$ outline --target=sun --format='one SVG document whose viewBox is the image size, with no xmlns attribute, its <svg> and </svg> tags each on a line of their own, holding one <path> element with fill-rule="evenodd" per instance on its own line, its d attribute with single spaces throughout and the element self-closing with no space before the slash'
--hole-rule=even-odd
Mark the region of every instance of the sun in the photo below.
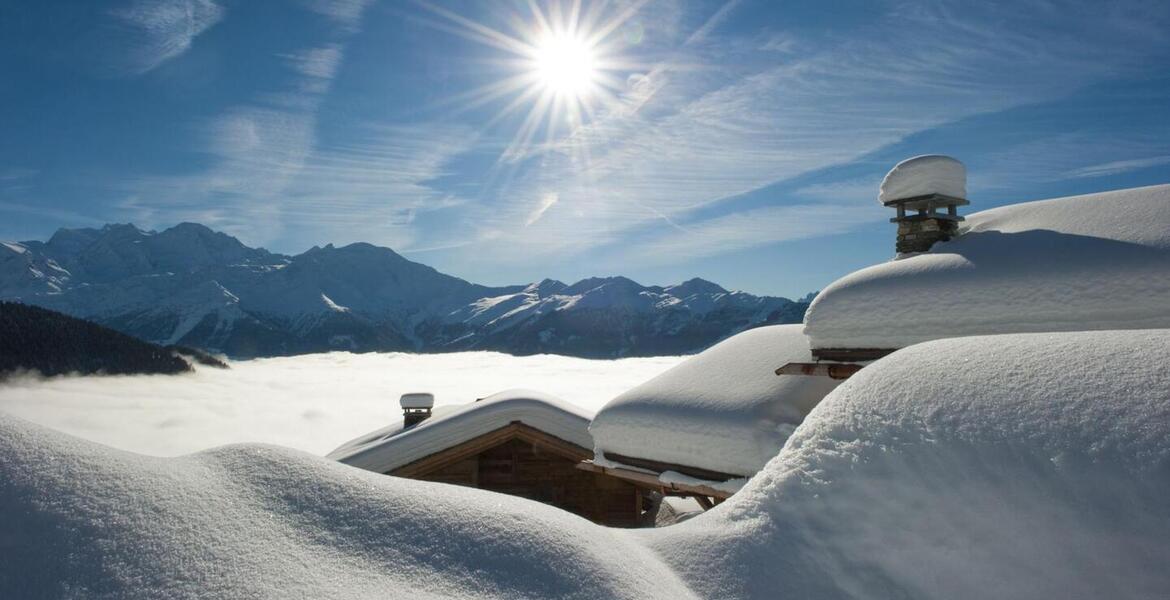
<svg viewBox="0 0 1170 600">
<path fill-rule="evenodd" d="M 520 118 L 512 140 L 501 153 L 499 161 L 512 163 L 537 151 L 554 147 L 556 140 L 569 137 L 609 110 L 621 110 L 620 101 L 629 86 L 630 74 L 644 72 L 650 67 L 630 60 L 626 53 L 642 42 L 643 30 L 636 16 L 646 0 L 624 0 L 621 4 L 606 2 L 584 3 L 580 0 L 515 0 L 513 11 L 505 10 L 494 16 L 509 26 L 510 34 L 425 0 L 416 0 L 421 6 L 445 19 L 436 26 L 499 51 L 495 64 L 503 67 L 499 78 L 451 99 L 467 110 L 500 100 L 504 106 L 484 124 L 485 130 L 508 121 L 528 107 L 527 115 Z M 539 130 L 544 132 L 544 142 L 537 140 Z"/>
<path fill-rule="evenodd" d="M 597 84 L 596 58 L 593 49 L 586 40 L 568 33 L 552 33 L 544 36 L 533 49 L 532 70 L 538 81 L 544 88 L 552 93 L 565 98 L 577 100 L 583 99 L 592 92 Z"/>
</svg>

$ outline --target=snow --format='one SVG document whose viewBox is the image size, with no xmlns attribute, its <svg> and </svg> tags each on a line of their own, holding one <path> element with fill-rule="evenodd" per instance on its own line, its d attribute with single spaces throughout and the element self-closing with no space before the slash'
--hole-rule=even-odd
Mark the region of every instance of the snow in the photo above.
<svg viewBox="0 0 1170 600">
<path fill-rule="evenodd" d="M 608 310 L 617 307 L 632 313 L 646 314 L 669 309 L 677 309 L 698 316 L 723 308 L 757 309 L 752 321 L 762 321 L 769 314 L 783 307 L 788 301 L 783 299 L 755 296 L 740 292 L 728 292 L 716 284 L 696 278 L 677 285 L 665 287 L 645 287 L 624 277 L 588 278 L 570 286 L 558 281 L 548 280 L 528 286 L 519 292 L 479 299 L 444 316 L 445 323 L 459 323 L 479 327 L 490 327 L 497 331 L 502 331 L 543 315 L 560 311 L 599 309 Z"/>
<path fill-rule="evenodd" d="M 943 340 L 907 348 L 872 364 L 828 395 L 799 426 L 782 451 L 736 495 L 712 510 L 667 528 L 635 531 L 608 529 L 542 504 L 485 491 L 378 475 L 298 452 L 267 446 L 232 446 L 176 458 L 150 458 L 110 449 L 0 414 L 0 540 L 12 549 L 0 563 L 0 597 L 221 598 L 352 597 L 557 598 L 1162 598 L 1170 595 L 1170 503 L 1170 330 L 1005 335 Z"/>
<path fill-rule="evenodd" d="M 678 599 L 695 597 L 653 554 L 620 531 L 607 530 L 553 507 L 513 497 L 468 488 L 394 478 L 355 469 L 330 460 L 282 448 L 253 445 L 231 446 L 173 459 L 150 458 L 108 449 L 0 415 L 0 524 L 5 559 L 0 562 L 0 598 L 312 598 L 316 599 L 389 598 L 650 598 L 667 593 Z"/>
<path fill-rule="evenodd" d="M 27 249 L 24 245 L 18 243 L 12 242 L 0 242 L 0 244 L 12 252 L 19 254 L 24 254 L 29 251 Z"/>
<path fill-rule="evenodd" d="M 598 412 L 590 428 L 599 454 L 605 452 L 745 476 L 755 473 L 780 450 L 792 430 L 821 399 L 840 382 L 822 377 L 775 375 L 774 370 L 788 362 L 811 360 L 809 345 L 799 325 L 780 325 L 757 328 L 738 334 L 687 360 L 653 379 L 618 396 Z"/>
<path fill-rule="evenodd" d="M 321 299 L 329 310 L 335 312 L 340 312 L 342 313 L 349 312 L 349 308 L 339 305 L 336 303 L 324 293 L 320 294 Z"/>
<path fill-rule="evenodd" d="M 334 352 L 330 353 L 230 362 L 230 370 L 199 368 L 193 373 L 173 376 L 18 378 L 0 384 L 0 410 L 90 440 L 143 454 L 173 456 L 229 443 L 260 442 L 277 444 L 324 455 L 342 443 L 382 425 L 401 423 L 400 394 L 423 391 L 435 394 L 438 412 L 511 387 L 528 386 L 541 389 L 587 411 L 595 411 L 611 398 L 681 362 L 681 357 L 636 358 L 604 361 L 545 355 L 518 357 L 489 352 L 430 354 Z"/>
<path fill-rule="evenodd" d="M 400 398 L 400 406 L 404 409 L 431 409 L 434 405 L 434 397 L 432 393 L 418 392 L 403 394 Z"/>
<path fill-rule="evenodd" d="M 217 320 L 217 328 L 230 327 L 236 321 L 246 317 L 239 307 L 239 298 L 215 281 L 208 281 L 196 285 L 182 299 L 173 297 L 161 300 L 153 304 L 147 316 L 154 317 L 174 315 L 178 317 L 178 322 L 167 339 L 162 342 L 166 345 L 177 344 L 210 315 L 215 315 Z"/>
<path fill-rule="evenodd" d="M 931 339 L 982 334 L 1170 327 L 1170 184 L 1011 205 L 969 215 L 961 237 L 935 245 L 930 251 L 862 269 L 835 281 L 818 295 L 806 314 L 806 330 L 815 348 L 896 348 Z"/>
<path fill-rule="evenodd" d="M 400 423 L 350 441 L 330 453 L 328 457 L 367 470 L 384 473 L 517 422 L 585 448 L 593 447 L 587 428 L 593 413 L 567 403 L 553 396 L 534 390 L 514 389 L 501 392 L 459 407 L 452 407 L 408 429 L 403 429 Z"/>
<path fill-rule="evenodd" d="M 937 194 L 966 199 L 966 169 L 962 162 L 950 157 L 941 155 L 923 155 L 907 159 L 899 163 L 888 172 L 880 186 L 879 202 L 883 203 L 926 195 Z"/>
<path fill-rule="evenodd" d="M 701 596 L 732 598 L 1170 598 L 1170 502 L 1170 330 L 987 336 L 936 341 L 906 348 L 870 365 L 834 391 L 814 409 L 781 452 L 734 497 L 704 515 L 644 537 Z"/>
<path fill-rule="evenodd" d="M 747 482 L 748 478 L 736 478 L 724 481 L 717 481 L 705 480 L 674 471 L 668 470 L 659 474 L 658 479 L 661 483 L 669 487 L 677 485 L 692 486 L 706 486 L 718 490 L 734 494 L 740 490 Z"/>
</svg>

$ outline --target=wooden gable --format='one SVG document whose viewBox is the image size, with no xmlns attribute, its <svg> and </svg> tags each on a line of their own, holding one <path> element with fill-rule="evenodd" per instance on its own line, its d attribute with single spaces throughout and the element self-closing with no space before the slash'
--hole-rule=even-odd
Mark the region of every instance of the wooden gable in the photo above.
<svg viewBox="0 0 1170 600">
<path fill-rule="evenodd" d="M 592 451 L 553 436 L 518 421 L 390 471 L 391 475 L 479 488 L 531 499 L 553 505 L 603 525 L 630 527 L 639 525 L 644 508 L 641 488 L 633 483 L 605 475 L 579 470 L 576 465 L 593 456 Z"/>
</svg>

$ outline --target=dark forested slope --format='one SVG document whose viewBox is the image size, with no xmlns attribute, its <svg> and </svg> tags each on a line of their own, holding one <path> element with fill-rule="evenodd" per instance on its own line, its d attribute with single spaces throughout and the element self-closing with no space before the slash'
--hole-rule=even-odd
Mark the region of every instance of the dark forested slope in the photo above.
<svg viewBox="0 0 1170 600">
<path fill-rule="evenodd" d="M 69 373 L 91 374 L 95 373 L 114 374 L 178 373 L 192 370 L 189 364 L 170 350 L 93 323 L 50 310 L 18 303 L 0 302 L 0 377 L 22 370 L 37 371 L 45 375 L 57 375 Z"/>
</svg>

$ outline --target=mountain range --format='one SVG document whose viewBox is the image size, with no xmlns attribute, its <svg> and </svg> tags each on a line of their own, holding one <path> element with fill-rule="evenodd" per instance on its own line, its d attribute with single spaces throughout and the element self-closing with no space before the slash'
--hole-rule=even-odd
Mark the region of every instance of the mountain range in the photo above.
<svg viewBox="0 0 1170 600">
<path fill-rule="evenodd" d="M 48 241 L 0 242 L 0 298 L 44 307 L 89 320 L 154 343 L 184 345 L 240 357 L 284 355 L 333 350 L 433 352 L 490 349 L 519 355 L 549 353 L 598 358 L 694 353 L 743 329 L 766 324 L 800 322 L 808 303 L 729 290 L 698 278 L 673 286 L 644 286 L 624 277 L 591 278 L 569 284 L 549 279 L 526 285 L 492 287 L 474 284 L 409 260 L 389 249 L 365 243 L 316 247 L 293 257 L 246 246 L 236 238 L 195 223 L 184 223 L 160 232 L 145 231 L 127 223 L 80 229 L 59 229 Z"/>
</svg>

